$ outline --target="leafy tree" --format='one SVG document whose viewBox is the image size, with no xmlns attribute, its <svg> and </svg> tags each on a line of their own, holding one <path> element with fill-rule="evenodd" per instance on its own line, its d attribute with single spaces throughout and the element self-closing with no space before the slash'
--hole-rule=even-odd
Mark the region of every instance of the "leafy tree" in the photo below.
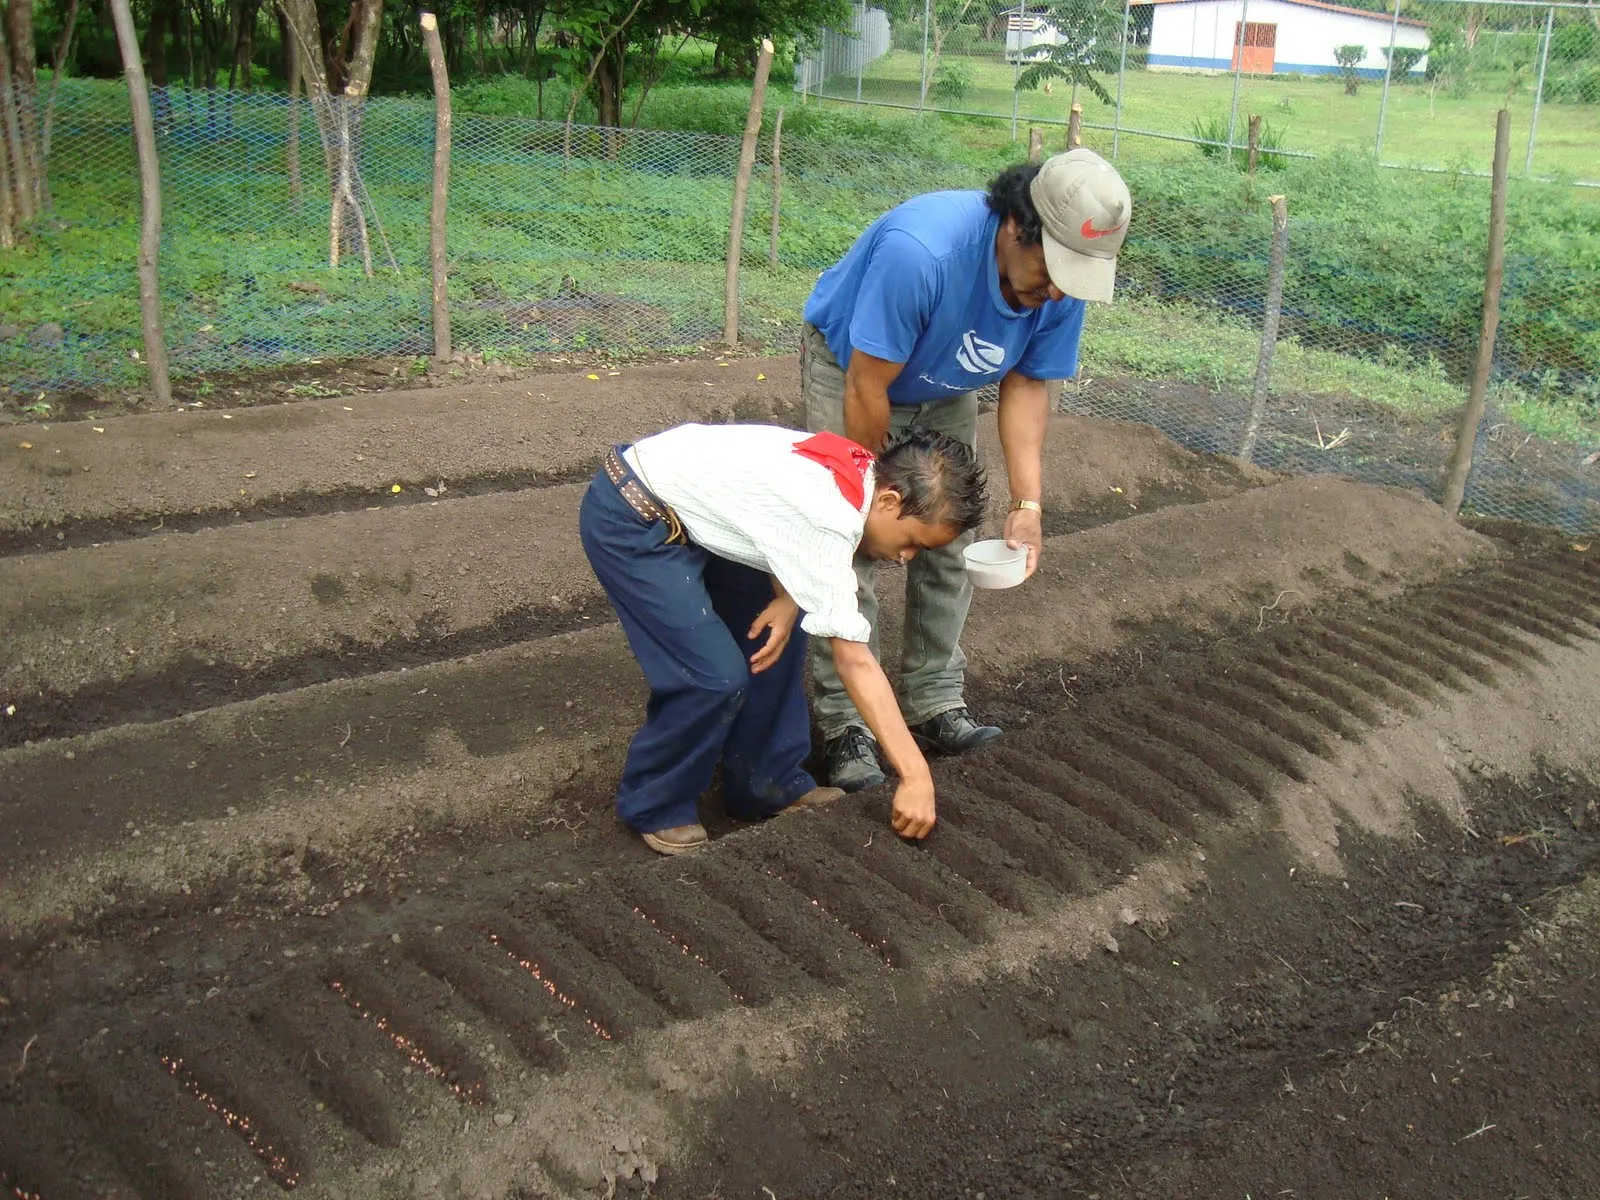
<svg viewBox="0 0 1600 1200">
<path fill-rule="evenodd" d="M 1366 47 L 1359 45 L 1347 44 L 1335 47 L 1334 55 L 1344 81 L 1345 93 L 1349 95 L 1357 94 L 1360 80 L 1359 65 L 1366 57 Z"/>
<path fill-rule="evenodd" d="M 1036 89 L 1048 81 L 1061 80 L 1071 85 L 1073 103 L 1080 87 L 1085 88 L 1103 103 L 1112 103 L 1111 94 L 1095 75 L 1114 74 L 1119 70 L 1123 21 L 1122 7 L 1098 0 L 1054 0 L 1044 11 L 1028 10 L 1042 16 L 1057 32 L 1061 40 L 1048 48 L 1048 57 L 1032 63 L 1019 75 L 1017 89 Z"/>
</svg>

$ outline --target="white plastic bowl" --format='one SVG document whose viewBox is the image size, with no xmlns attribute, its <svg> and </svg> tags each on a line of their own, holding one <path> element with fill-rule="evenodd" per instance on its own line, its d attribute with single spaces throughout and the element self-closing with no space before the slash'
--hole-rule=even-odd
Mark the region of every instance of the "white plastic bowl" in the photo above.
<svg viewBox="0 0 1600 1200">
<path fill-rule="evenodd" d="M 965 569 L 973 587 L 992 590 L 1011 588 L 1023 582 L 1026 573 L 1027 547 L 1011 549 L 1002 538 L 975 542 L 964 550 Z"/>
</svg>

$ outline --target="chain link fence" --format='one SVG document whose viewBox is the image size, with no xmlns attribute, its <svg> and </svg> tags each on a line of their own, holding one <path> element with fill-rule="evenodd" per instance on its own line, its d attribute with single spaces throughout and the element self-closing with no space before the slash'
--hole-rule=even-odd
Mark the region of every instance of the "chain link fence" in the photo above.
<svg viewBox="0 0 1600 1200">
<path fill-rule="evenodd" d="M 166 216 L 160 278 L 172 364 L 181 391 L 203 394 L 209 374 L 320 360 L 425 354 L 432 348 L 427 244 L 434 112 L 425 101 L 370 99 L 361 111 L 357 185 L 367 223 L 374 277 L 348 244 L 338 271 L 329 270 L 329 176 L 315 113 L 281 95 L 171 90 L 155 96 Z M 737 140 L 678 132 L 613 130 L 456 113 L 447 247 L 454 342 L 491 358 L 590 349 L 692 347 L 718 337 Z M 1437 490 L 1478 340 L 1488 202 L 1483 181 L 1356 173 L 1345 163 L 1295 168 L 1281 334 L 1272 363 L 1272 397 L 1255 456 L 1264 465 Z M 1238 452 L 1260 347 L 1271 228 L 1266 196 L 1280 179 L 1265 158 L 1255 177 L 1217 158 L 1181 168 L 1125 153 L 1122 164 L 1137 202 L 1113 306 L 1090 313 L 1080 379 L 1065 386 L 1064 407 L 1153 425 L 1195 450 Z M 1600 476 L 1594 430 L 1600 407 L 1600 234 L 1591 218 L 1550 203 L 1556 190 L 1530 183 L 1515 191 L 1491 405 L 1467 499 L 1469 510 L 1556 525 L 1577 534 L 1600 532 Z M 21 250 L 0 257 L 0 376 L 25 403 L 40 393 L 142 382 L 135 255 L 139 205 L 125 90 L 72 81 L 58 96 L 50 171 L 57 212 Z M 780 217 L 774 238 L 771 122 L 759 147 L 740 270 L 740 324 L 750 339 L 788 349 L 813 282 L 880 213 L 920 191 L 984 185 L 985 172 L 864 147 L 785 138 L 781 155 Z M 1335 192 L 1334 200 L 1299 205 L 1299 192 Z"/>
<path fill-rule="evenodd" d="M 1016 139 L 1025 125 L 1067 124 L 1073 103 L 1081 105 L 1086 144 L 1114 157 L 1131 138 L 1142 153 L 1183 157 L 1196 145 L 1243 146 L 1251 113 L 1262 117 L 1262 142 L 1282 154 L 1372 153 L 1385 166 L 1486 174 L 1491 164 L 1496 109 L 1511 107 L 1524 142 L 1512 160 L 1519 174 L 1600 187 L 1600 29 L 1593 5 L 1522 0 L 1367 0 L 1358 7 L 1317 0 L 1043 0 L 896 0 L 880 6 L 857 2 L 850 26 L 830 30 L 801 49 L 792 84 L 801 97 L 1006 119 Z"/>
</svg>

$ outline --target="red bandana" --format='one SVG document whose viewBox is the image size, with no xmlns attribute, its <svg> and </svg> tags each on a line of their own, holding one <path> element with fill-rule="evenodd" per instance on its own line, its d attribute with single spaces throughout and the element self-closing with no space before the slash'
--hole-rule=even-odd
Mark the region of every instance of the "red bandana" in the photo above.
<svg viewBox="0 0 1600 1200">
<path fill-rule="evenodd" d="M 822 431 L 795 445 L 795 452 L 829 468 L 842 495 L 853 507 L 860 509 L 865 498 L 864 485 L 866 472 L 875 460 L 874 455 L 860 445 L 840 435 Z"/>
</svg>

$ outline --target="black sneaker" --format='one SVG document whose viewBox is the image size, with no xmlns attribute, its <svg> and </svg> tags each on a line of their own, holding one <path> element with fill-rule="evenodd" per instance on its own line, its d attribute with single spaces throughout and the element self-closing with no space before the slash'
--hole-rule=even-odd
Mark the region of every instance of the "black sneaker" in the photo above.
<svg viewBox="0 0 1600 1200">
<path fill-rule="evenodd" d="M 955 755 L 981 746 L 1001 737 L 1003 730 L 996 726 L 979 724 L 965 707 L 948 710 L 922 723 L 911 726 L 911 732 L 923 750 Z"/>
<path fill-rule="evenodd" d="M 859 726 L 850 726 L 826 743 L 826 767 L 830 784 L 847 792 L 855 792 L 883 784 L 886 778 L 878 762 L 876 741 L 866 729 Z"/>
</svg>

